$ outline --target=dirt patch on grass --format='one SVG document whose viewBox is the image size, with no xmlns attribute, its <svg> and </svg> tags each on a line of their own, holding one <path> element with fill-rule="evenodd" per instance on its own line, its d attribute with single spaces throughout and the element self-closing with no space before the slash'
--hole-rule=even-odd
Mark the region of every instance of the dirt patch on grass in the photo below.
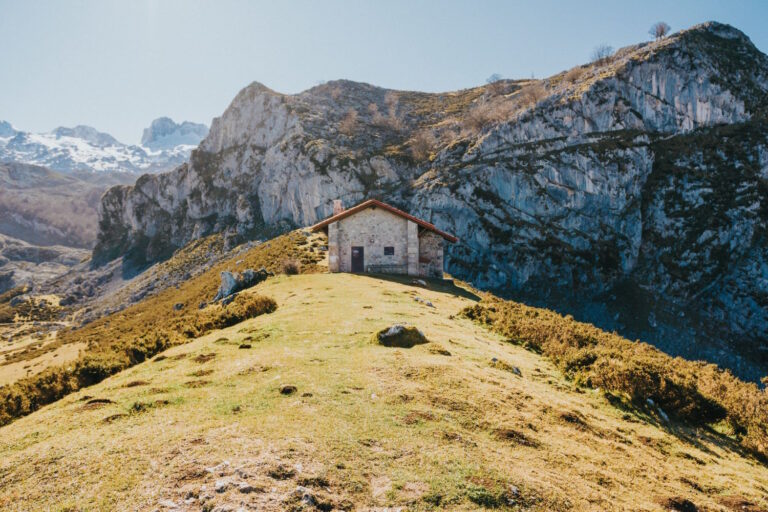
<svg viewBox="0 0 768 512">
<path fill-rule="evenodd" d="M 122 387 L 126 388 L 130 388 L 134 387 L 145 386 L 150 384 L 150 382 L 145 380 L 135 380 L 127 383 Z"/>
<path fill-rule="evenodd" d="M 413 425 L 425 421 L 431 421 L 435 419 L 435 415 L 430 412 L 426 411 L 410 411 L 403 419 L 403 423 L 407 425 Z"/>
<path fill-rule="evenodd" d="M 106 424 L 112 423 L 120 419 L 124 418 L 128 416 L 128 414 L 124 413 L 118 413 L 106 417 L 101 421 L 104 423 L 108 423 Z"/>
<path fill-rule="evenodd" d="M 129 410 L 133 414 L 137 414 L 146 412 L 152 409 L 166 406 L 170 405 L 170 401 L 166 400 L 156 400 L 152 402 L 134 402 Z"/>
<path fill-rule="evenodd" d="M 451 352 L 441 346 L 436 344 L 430 344 L 428 351 L 433 354 L 445 356 L 451 356 Z"/>
<path fill-rule="evenodd" d="M 211 383 L 210 382 L 210 381 L 202 379 L 195 379 L 197 380 L 192 380 L 185 383 L 185 386 L 189 388 L 198 388 L 203 387 Z"/>
<path fill-rule="evenodd" d="M 662 498 L 657 501 L 664 509 L 679 512 L 698 512 L 699 508 L 694 503 L 687 499 L 682 497 L 671 497 L 667 498 Z"/>
<path fill-rule="evenodd" d="M 201 354 L 199 355 L 194 358 L 193 359 L 194 362 L 199 363 L 204 363 L 208 362 L 212 360 L 216 357 L 216 353 L 211 352 L 213 353 Z"/>
<path fill-rule="evenodd" d="M 296 476 L 296 470 L 288 465 L 282 464 L 277 464 L 270 467 L 267 471 L 267 475 L 271 478 L 277 480 L 286 480 L 292 478 Z"/>
<path fill-rule="evenodd" d="M 558 419 L 562 422 L 572 426 L 577 429 L 582 431 L 591 430 L 591 428 L 587 422 L 586 418 L 581 414 L 577 412 L 566 411 L 559 414 Z"/>
<path fill-rule="evenodd" d="M 81 410 L 91 410 L 100 408 L 109 405 L 116 403 L 109 399 L 94 398 L 86 401 L 86 402 L 81 408 Z"/>
<path fill-rule="evenodd" d="M 189 376 L 196 377 L 203 377 L 209 375 L 213 373 L 213 369 L 202 369 L 190 373 Z"/>
<path fill-rule="evenodd" d="M 539 442 L 525 434 L 517 430 L 510 428 L 499 428 L 494 431 L 494 436 L 498 439 L 504 441 L 535 448 L 540 446 Z"/>
<path fill-rule="evenodd" d="M 766 508 L 756 504 L 747 499 L 742 496 L 726 496 L 718 499 L 719 503 L 728 509 L 737 512 L 765 512 Z"/>
</svg>

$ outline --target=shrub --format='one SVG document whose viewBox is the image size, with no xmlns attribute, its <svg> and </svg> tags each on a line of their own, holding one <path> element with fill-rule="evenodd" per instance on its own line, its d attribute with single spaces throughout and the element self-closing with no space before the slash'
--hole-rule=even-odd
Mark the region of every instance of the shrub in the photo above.
<svg viewBox="0 0 768 512">
<path fill-rule="evenodd" d="M 412 156 L 416 161 L 421 161 L 429 159 L 430 155 L 437 145 L 437 140 L 431 130 L 421 130 L 414 135 L 410 142 L 410 148 Z"/>
<path fill-rule="evenodd" d="M 768 393 L 760 390 L 756 384 L 742 381 L 715 365 L 674 358 L 645 343 L 630 341 L 616 334 L 605 332 L 589 324 L 578 322 L 548 310 L 530 307 L 517 303 L 486 296 L 481 302 L 463 310 L 462 315 L 486 326 L 516 343 L 543 354 L 552 360 L 566 376 L 581 385 L 596 387 L 625 396 L 638 407 L 647 407 L 649 399 L 671 417 L 693 425 L 711 424 L 725 419 L 738 436 L 743 446 L 763 456 L 768 455 Z"/>
<path fill-rule="evenodd" d="M 523 106 L 528 107 L 535 107 L 546 95 L 546 87 L 540 81 L 532 84 L 527 85 L 521 89 L 518 96 Z"/>
<path fill-rule="evenodd" d="M 564 75 L 563 80 L 568 83 L 575 83 L 585 74 L 586 70 L 579 66 L 577 66 L 567 71 Z"/>
<path fill-rule="evenodd" d="M 218 305 L 210 306 L 201 312 L 197 313 L 195 320 L 198 336 L 202 335 L 212 330 L 225 328 L 236 324 L 248 319 L 264 314 L 273 312 L 277 307 L 276 301 L 268 297 L 253 295 L 241 294 L 237 295 L 233 301 L 225 306 Z"/>
<path fill-rule="evenodd" d="M 356 110 L 350 108 L 340 122 L 338 129 L 340 133 L 350 136 L 356 132 L 357 126 L 357 122 L 358 114 Z"/>
<path fill-rule="evenodd" d="M 517 106 L 515 102 L 502 97 L 498 97 L 487 101 L 480 103 L 469 110 L 462 121 L 463 127 L 473 133 L 479 132 L 487 126 L 510 118 L 517 108 Z"/>
<path fill-rule="evenodd" d="M 300 262 L 294 259 L 285 259 L 282 264 L 282 270 L 284 274 L 289 275 L 296 275 L 300 273 L 301 267 Z"/>
</svg>

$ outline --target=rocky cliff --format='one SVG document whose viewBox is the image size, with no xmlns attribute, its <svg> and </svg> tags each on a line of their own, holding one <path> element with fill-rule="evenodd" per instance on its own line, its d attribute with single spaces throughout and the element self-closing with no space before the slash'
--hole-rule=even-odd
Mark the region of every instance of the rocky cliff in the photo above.
<svg viewBox="0 0 768 512">
<path fill-rule="evenodd" d="M 768 345 L 768 99 L 768 58 L 757 50 L 744 34 L 724 24 L 706 23 L 658 41 L 624 48 L 609 58 L 569 70 L 545 80 L 501 81 L 484 87 L 443 94 L 392 91 L 348 81 L 330 82 L 296 95 L 281 95 L 255 82 L 240 92 L 187 162 L 170 173 L 142 176 L 134 187 L 113 187 L 103 197 L 95 262 L 126 254 L 139 262 L 158 260 L 192 239 L 220 230 L 233 240 L 309 224 L 331 213 L 333 199 L 340 198 L 348 205 L 376 196 L 424 217 L 461 238 L 446 254 L 447 271 L 479 286 L 556 307 L 597 324 L 651 341 L 674 354 L 712 359 L 751 379 L 765 374 Z"/>
</svg>

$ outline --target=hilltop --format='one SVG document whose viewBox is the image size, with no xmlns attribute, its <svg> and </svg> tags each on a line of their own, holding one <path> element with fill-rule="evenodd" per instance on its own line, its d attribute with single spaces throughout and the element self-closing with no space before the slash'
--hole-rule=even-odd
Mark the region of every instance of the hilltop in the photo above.
<svg viewBox="0 0 768 512">
<path fill-rule="evenodd" d="M 296 231 L 261 244 L 236 248 L 204 270 L 78 328 L 60 330 L 48 344 L 29 343 L 11 355 L 16 361 L 48 359 L 49 366 L 0 389 L 0 508 L 7 510 L 313 510 L 349 510 L 391 506 L 416 510 L 492 508 L 514 510 L 765 510 L 768 485 L 765 458 L 768 447 L 768 423 L 765 392 L 709 365 L 673 359 L 644 344 L 632 342 L 552 312 L 498 299 L 460 283 L 327 273 L 323 237 Z M 243 292 L 228 307 L 210 303 L 219 283 L 219 271 L 264 267 L 278 274 Z M 429 342 L 405 349 L 377 344 L 377 331 L 404 323 L 421 330 Z M 213 248 L 210 240 L 192 244 L 152 271 L 159 277 L 183 271 Z M 12 307 L 7 294 L 0 296 L 0 313 L 11 306 L 17 314 L 43 315 L 24 301 Z M 58 367 L 49 355 L 72 347 L 81 352 L 70 359 Z M 298 275 L 282 275 L 286 260 L 302 272 Z"/>
<path fill-rule="evenodd" d="M 215 510 L 356 509 L 379 506 L 407 506 L 409 510 L 490 508 L 540 510 L 688 510 L 685 500 L 708 510 L 757 510 L 768 507 L 766 467 L 744 455 L 730 441 L 706 430 L 666 427 L 661 420 L 614 407 L 599 390 L 580 390 L 547 361 L 456 314 L 478 299 L 468 290 L 350 275 L 311 274 L 274 277 L 251 292 L 275 298 L 276 312 L 211 333 L 169 351 L 2 428 L 0 442 L 0 506 L 5 510 Z M 421 328 L 431 343 L 407 349 L 378 346 L 371 338 L 375 331 L 405 321 Z M 414 301 L 415 296 L 430 301 L 434 308 Z M 296 386 L 291 394 L 280 393 L 283 386 Z"/>
<path fill-rule="evenodd" d="M 295 95 L 282 94 L 255 82 L 237 94 L 188 161 L 169 173 L 141 177 L 133 187 L 114 187 L 103 197 L 95 263 L 126 257 L 139 267 L 163 260 L 195 238 L 219 232 L 234 244 L 308 225 L 329 214 L 334 198 L 349 206 L 369 197 L 377 197 L 427 220 L 462 239 L 446 254 L 447 271 L 473 285 L 508 297 L 556 309 L 631 338 L 648 340 L 671 354 L 716 362 L 755 382 L 766 374 L 768 234 L 768 127 L 767 123 L 768 59 L 736 28 L 711 21 L 654 41 L 622 48 L 613 55 L 539 80 L 504 80 L 471 89 L 439 94 L 392 90 L 344 80 L 329 82 Z"/>
</svg>

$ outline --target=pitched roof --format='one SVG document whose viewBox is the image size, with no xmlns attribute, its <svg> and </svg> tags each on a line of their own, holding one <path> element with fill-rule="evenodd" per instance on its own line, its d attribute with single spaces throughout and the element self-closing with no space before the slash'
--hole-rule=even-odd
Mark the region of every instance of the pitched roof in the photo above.
<svg viewBox="0 0 768 512">
<path fill-rule="evenodd" d="M 309 228 L 313 231 L 317 231 L 327 226 L 332 223 L 352 215 L 365 209 L 371 207 L 379 207 L 399 216 L 407 219 L 426 229 L 435 233 L 447 240 L 451 242 L 457 242 L 458 238 L 446 232 L 440 230 L 432 224 L 411 215 L 381 201 L 374 199 L 369 199 L 357 205 L 325 219 Z"/>
</svg>

